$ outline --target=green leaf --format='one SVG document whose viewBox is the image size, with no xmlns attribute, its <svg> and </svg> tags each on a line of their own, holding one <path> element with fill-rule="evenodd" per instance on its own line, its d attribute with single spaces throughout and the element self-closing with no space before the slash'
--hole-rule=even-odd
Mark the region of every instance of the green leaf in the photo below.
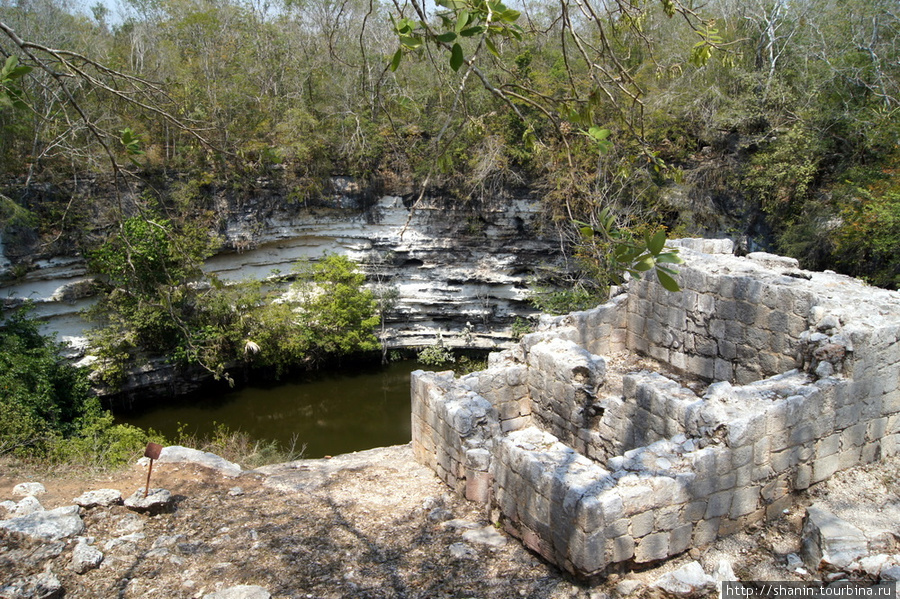
<svg viewBox="0 0 900 599">
<path fill-rule="evenodd" d="M 447 32 L 436 36 L 435 39 L 440 42 L 447 43 L 453 42 L 457 38 L 457 34 L 453 32 Z"/>
<path fill-rule="evenodd" d="M 406 47 L 412 50 L 415 50 L 421 47 L 424 43 L 422 38 L 417 36 L 400 35 L 399 38 L 400 42 Z"/>
<path fill-rule="evenodd" d="M 484 33 L 485 29 L 482 25 L 469 28 L 465 29 L 458 34 L 463 37 L 472 37 L 479 34 Z"/>
<path fill-rule="evenodd" d="M 391 71 L 396 71 L 399 67 L 403 56 L 402 49 L 398 48 L 393 56 L 391 61 L 390 66 Z"/>
<path fill-rule="evenodd" d="M 601 127 L 594 126 L 589 129 L 589 135 L 594 138 L 598 140 L 604 140 L 608 138 L 611 133 L 611 131 L 607 129 L 599 128 Z"/>
<path fill-rule="evenodd" d="M 640 272 L 644 272 L 649 270 L 654 267 L 654 261 L 652 256 L 647 255 L 640 257 L 638 261 L 636 261 L 633 267 L 636 271 Z"/>
<path fill-rule="evenodd" d="M 666 252 L 664 253 L 660 253 L 656 258 L 657 263 L 676 264 L 683 264 L 684 260 L 677 254 L 673 252 Z"/>
<path fill-rule="evenodd" d="M 495 57 L 500 58 L 500 54 L 493 42 L 490 38 L 485 38 L 485 44 L 487 48 Z"/>
<path fill-rule="evenodd" d="M 469 21 L 469 13 L 465 10 L 461 10 L 458 15 L 457 20 L 455 27 L 455 33 L 460 34 L 464 30 L 467 25 Z"/>
<path fill-rule="evenodd" d="M 464 62 L 464 58 L 463 51 L 459 43 L 453 45 L 451 52 L 450 63 L 451 68 L 457 72 Z"/>
<path fill-rule="evenodd" d="M 676 280 L 669 275 L 662 271 L 657 268 L 656 274 L 659 281 L 662 286 L 667 290 L 671 292 L 677 292 L 681 290 L 679 285 Z"/>
<path fill-rule="evenodd" d="M 660 230 L 647 239 L 647 249 L 654 255 L 658 255 L 662 250 L 666 241 L 666 234 L 665 230 Z"/>
</svg>

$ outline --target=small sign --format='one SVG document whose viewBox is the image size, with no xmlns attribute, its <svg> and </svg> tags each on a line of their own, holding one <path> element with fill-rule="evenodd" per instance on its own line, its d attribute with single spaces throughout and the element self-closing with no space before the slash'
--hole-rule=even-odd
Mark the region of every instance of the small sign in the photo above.
<svg viewBox="0 0 900 599">
<path fill-rule="evenodd" d="M 163 448 L 163 446 L 157 443 L 149 442 L 146 447 L 144 454 L 144 456 L 149 458 L 153 460 L 159 459 L 161 451 Z"/>
</svg>

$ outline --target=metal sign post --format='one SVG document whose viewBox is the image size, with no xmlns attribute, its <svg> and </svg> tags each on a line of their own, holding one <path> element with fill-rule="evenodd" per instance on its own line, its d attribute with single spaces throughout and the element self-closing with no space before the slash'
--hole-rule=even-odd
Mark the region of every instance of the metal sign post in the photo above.
<svg viewBox="0 0 900 599">
<path fill-rule="evenodd" d="M 150 462 L 147 477 L 144 497 L 148 497 L 150 480 L 154 460 L 159 458 L 163 446 L 157 443 L 149 442 L 145 449 L 144 456 L 150 458 Z"/>
</svg>

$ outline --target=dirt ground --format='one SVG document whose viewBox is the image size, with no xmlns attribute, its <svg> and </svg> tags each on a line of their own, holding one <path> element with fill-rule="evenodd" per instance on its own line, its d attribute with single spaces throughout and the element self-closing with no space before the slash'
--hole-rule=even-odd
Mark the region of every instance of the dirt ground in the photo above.
<svg viewBox="0 0 900 599">
<path fill-rule="evenodd" d="M 813 580 L 817 575 L 787 564 L 787 554 L 799 551 L 799 535 L 805 504 L 834 497 L 834 506 L 878 526 L 897 528 L 900 522 L 900 466 L 896 460 L 843 473 L 799 496 L 796 507 L 779 518 L 753 531 L 746 531 L 653 568 L 616 575 L 592 587 L 571 580 L 492 527 L 476 506 L 452 495 L 432 472 L 414 462 L 408 445 L 350 454 L 329 460 L 304 460 L 228 478 L 211 469 L 193 465 L 156 463 L 151 486 L 169 489 L 176 499 L 172 510 L 154 515 L 139 514 L 120 506 L 82 510 L 86 537 L 105 554 L 101 567 L 79 575 L 67 568 L 75 540 L 41 545 L 0 531 L 0 588 L 19 577 L 36 574 L 46 563 L 61 582 L 67 598 L 192 598 L 237 584 L 258 584 L 279 598 L 473 598 L 598 599 L 626 594 L 648 595 L 647 585 L 664 573 L 696 558 L 711 572 L 721 558 L 729 560 L 742 580 Z M 71 504 L 73 499 L 88 489 L 115 488 L 126 497 L 145 484 L 147 467 L 138 465 L 113 474 L 85 475 L 73 472 L 35 474 L 8 462 L 0 462 L 0 500 L 11 499 L 14 484 L 36 479 L 48 489 L 39 499 L 46 509 Z"/>
</svg>

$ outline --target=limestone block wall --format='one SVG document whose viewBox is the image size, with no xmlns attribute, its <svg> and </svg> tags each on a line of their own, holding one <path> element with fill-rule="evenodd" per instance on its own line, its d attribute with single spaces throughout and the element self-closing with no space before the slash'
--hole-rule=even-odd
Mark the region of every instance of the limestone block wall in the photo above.
<svg viewBox="0 0 900 599">
<path fill-rule="evenodd" d="M 792 503 L 792 493 L 826 479 L 838 471 L 900 452 L 900 296 L 835 274 L 801 272 L 792 261 L 768 254 L 743 258 L 700 251 L 718 249 L 701 240 L 685 242 L 680 293 L 665 292 L 651 280 L 631 282 L 625 292 L 597 309 L 544 320 L 540 331 L 525 337 L 518 348 L 492 356 L 487 370 L 456 379 L 450 373 L 413 373 L 413 445 L 417 456 L 460 493 L 494 508 L 505 528 L 546 558 L 580 577 L 598 576 L 616 565 L 641 564 L 665 559 L 777 514 Z M 605 390 L 606 360 L 599 355 L 625 349 L 643 353 L 712 383 L 699 394 L 658 373 L 640 371 L 624 375 L 620 393 Z"/>
</svg>

